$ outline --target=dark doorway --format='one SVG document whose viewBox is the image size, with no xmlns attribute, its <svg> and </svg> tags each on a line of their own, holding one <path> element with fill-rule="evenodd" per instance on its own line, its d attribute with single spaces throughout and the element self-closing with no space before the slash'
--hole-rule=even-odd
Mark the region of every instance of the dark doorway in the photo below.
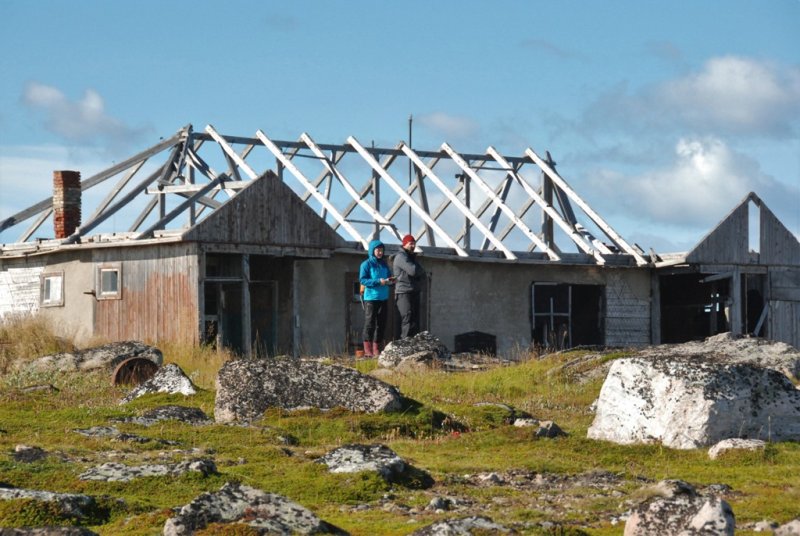
<svg viewBox="0 0 800 536">
<path fill-rule="evenodd" d="M 562 349 L 586 345 L 601 345 L 604 341 L 603 311 L 604 307 L 604 287 L 599 285 L 577 285 L 549 282 L 532 283 L 531 292 L 532 314 L 532 340 L 535 345 L 550 349 Z"/>
<path fill-rule="evenodd" d="M 709 336 L 724 332 L 730 331 L 730 277 L 726 277 L 696 273 L 659 276 L 659 282 L 661 305 L 661 342 L 671 344 L 704 339 Z"/>
</svg>

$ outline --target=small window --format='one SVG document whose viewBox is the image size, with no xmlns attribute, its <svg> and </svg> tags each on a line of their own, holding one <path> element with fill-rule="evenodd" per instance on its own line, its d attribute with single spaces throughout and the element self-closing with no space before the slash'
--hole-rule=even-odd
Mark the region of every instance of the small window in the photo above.
<svg viewBox="0 0 800 536">
<path fill-rule="evenodd" d="M 54 273 L 42 274 L 40 280 L 40 302 L 42 307 L 63 306 L 64 302 L 63 291 L 64 287 L 63 282 L 63 273 Z"/>
<path fill-rule="evenodd" d="M 121 299 L 121 267 L 118 265 L 105 265 L 98 268 L 97 277 L 97 299 Z"/>
</svg>

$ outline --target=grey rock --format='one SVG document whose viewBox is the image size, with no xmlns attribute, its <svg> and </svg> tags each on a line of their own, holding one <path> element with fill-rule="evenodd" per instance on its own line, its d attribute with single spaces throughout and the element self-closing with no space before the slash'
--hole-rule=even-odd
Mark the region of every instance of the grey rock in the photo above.
<svg viewBox="0 0 800 536">
<path fill-rule="evenodd" d="M 39 447 L 35 447 L 24 445 L 17 445 L 14 450 L 12 457 L 16 462 L 25 463 L 31 463 L 47 458 L 47 452 Z"/>
<path fill-rule="evenodd" d="M 331 473 L 355 473 L 365 471 L 373 471 L 379 473 L 386 481 L 391 481 L 406 470 L 407 465 L 395 452 L 383 445 L 365 445 L 353 444 L 343 446 L 333 450 L 318 459 L 317 462 L 325 464 Z"/>
<path fill-rule="evenodd" d="M 74 429 L 75 432 L 88 437 L 94 437 L 107 438 L 116 441 L 123 441 L 137 443 L 146 443 L 151 441 L 155 441 L 161 444 L 168 445 L 177 445 L 179 442 L 160 439 L 154 439 L 137 435 L 122 432 L 113 426 L 96 426 L 85 429 Z"/>
<path fill-rule="evenodd" d="M 109 462 L 90 469 L 79 475 L 79 480 L 86 481 L 128 482 L 137 478 L 152 476 L 177 476 L 189 472 L 198 472 L 205 476 L 217 473 L 216 465 L 210 460 L 194 460 L 181 462 L 174 464 L 156 464 L 137 466 L 129 466 L 113 462 Z"/>
<path fill-rule="evenodd" d="M 555 422 L 551 421 L 539 421 L 539 427 L 534 434 L 535 437 L 550 438 L 565 436 L 567 435 Z"/>
<path fill-rule="evenodd" d="M 722 333 L 708 338 L 703 341 L 692 341 L 688 343 L 659 345 L 642 349 L 639 355 L 645 357 L 657 357 L 663 359 L 688 355 L 709 358 L 732 364 L 737 363 L 749 363 L 778 371 L 794 379 L 800 379 L 800 351 L 788 344 L 761 338 L 736 336 L 730 333 Z"/>
<path fill-rule="evenodd" d="M 153 377 L 145 382 L 137 386 L 122 399 L 120 403 L 126 403 L 146 394 L 161 393 L 191 395 L 196 394 L 197 391 L 195 386 L 178 365 L 171 363 L 158 369 Z"/>
<path fill-rule="evenodd" d="M 145 426 L 151 426 L 161 421 L 168 420 L 174 420 L 194 425 L 201 425 L 212 424 L 214 421 L 207 416 L 203 411 L 198 408 L 175 405 L 166 405 L 154 408 L 137 417 L 131 417 L 116 419 L 115 422 L 133 423 Z"/>
<path fill-rule="evenodd" d="M 379 365 L 388 368 L 404 368 L 444 366 L 451 359 L 451 353 L 439 339 L 428 332 L 424 331 L 412 337 L 396 340 L 388 343 L 378 358 Z"/>
<path fill-rule="evenodd" d="M 779 441 L 800 439 L 800 391 L 782 374 L 774 370 L 747 363 L 732 364 L 707 356 L 684 356 L 667 359 L 635 357 L 615 360 L 600 391 L 595 419 L 588 431 L 588 437 L 625 444 L 659 442 L 668 447 L 686 449 L 710 446 L 724 439 L 736 437 Z"/>
<path fill-rule="evenodd" d="M 22 528 L 0 528 L 0 536 L 98 536 L 96 533 L 84 527 L 50 526 L 52 527 Z"/>
<path fill-rule="evenodd" d="M 440 521 L 422 528 L 412 533 L 412 536 L 468 536 L 474 534 L 512 534 L 515 532 L 510 529 L 494 522 L 491 518 L 480 516 L 471 516 L 469 517 Z"/>
<path fill-rule="evenodd" d="M 774 536 L 800 536 L 800 518 L 798 518 L 780 526 L 776 528 L 774 532 Z"/>
<path fill-rule="evenodd" d="M 189 535 L 204 528 L 210 523 L 242 523 L 254 528 L 260 535 L 328 534 L 347 535 L 344 531 L 320 519 L 309 510 L 299 504 L 279 495 L 265 492 L 245 485 L 227 483 L 217 492 L 203 493 L 190 503 L 176 510 L 177 515 L 167 520 L 163 529 L 163 536 Z"/>
<path fill-rule="evenodd" d="M 227 362 L 219 371 L 216 382 L 215 417 L 216 422 L 251 421 L 260 417 L 267 408 L 274 407 L 286 409 L 314 408 L 329 409 L 340 407 L 353 411 L 373 413 L 399 410 L 402 406 L 400 394 L 395 387 L 350 368 L 307 361 L 290 359 L 258 360 L 241 359 Z"/>
<path fill-rule="evenodd" d="M 626 522 L 623 536 L 648 536 L 656 534 L 666 536 L 734 536 L 735 518 L 730 505 L 724 500 L 714 497 L 700 497 L 692 485 L 678 480 L 668 480 L 660 482 L 648 490 L 654 495 L 634 509 Z"/>
<path fill-rule="evenodd" d="M 729 438 L 721 441 L 712 446 L 709 450 L 708 453 L 710 459 L 716 459 L 724 453 L 733 450 L 747 450 L 749 451 L 764 450 L 766 446 L 766 441 L 755 439 Z"/>
<path fill-rule="evenodd" d="M 163 354 L 159 349 L 137 341 L 122 341 L 74 352 L 56 354 L 42 357 L 27 363 L 19 362 L 25 369 L 35 371 L 45 371 L 49 370 L 64 371 L 87 371 L 97 369 L 103 369 L 112 370 L 123 361 L 133 357 L 137 357 L 149 359 L 159 365 L 163 364 Z"/>
<path fill-rule="evenodd" d="M 91 513 L 96 507 L 96 503 L 93 497 L 79 494 L 57 493 L 46 491 L 17 488 L 4 488 L 0 487 L 0 500 L 30 499 L 38 501 L 56 503 L 60 513 L 66 518 L 70 517 L 80 519 L 90 517 Z"/>
</svg>

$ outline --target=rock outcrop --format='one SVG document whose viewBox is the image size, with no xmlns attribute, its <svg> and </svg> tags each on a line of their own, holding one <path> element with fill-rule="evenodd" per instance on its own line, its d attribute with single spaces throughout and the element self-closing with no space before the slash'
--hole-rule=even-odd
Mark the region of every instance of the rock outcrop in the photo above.
<svg viewBox="0 0 800 536">
<path fill-rule="evenodd" d="M 490 518 L 481 516 L 472 516 L 463 518 L 443 520 L 422 528 L 412 533 L 412 536 L 455 536 L 477 534 L 511 534 L 515 532 L 494 522 Z"/>
<path fill-rule="evenodd" d="M 373 413 L 398 410 L 402 407 L 400 394 L 395 387 L 350 368 L 309 361 L 290 359 L 258 360 L 242 359 L 226 362 L 219 371 L 216 382 L 215 417 L 216 422 L 251 421 L 260 417 L 267 408 L 273 407 L 287 409 L 314 408 L 329 409 L 340 407 L 353 411 Z"/>
<path fill-rule="evenodd" d="M 46 491 L 17 488 L 6 488 L 0 487 L 0 500 L 29 499 L 37 501 L 48 502 L 56 504 L 60 515 L 66 518 L 82 519 L 92 517 L 92 512 L 96 509 L 97 504 L 94 498 L 90 496 L 80 494 L 58 493 Z"/>
<path fill-rule="evenodd" d="M 151 426 L 159 422 L 167 420 L 174 420 L 193 425 L 201 425 L 212 424 L 213 420 L 208 417 L 202 410 L 198 408 L 175 405 L 164 405 L 152 409 L 139 416 L 122 418 L 113 420 L 117 422 L 132 423 L 144 426 Z"/>
<path fill-rule="evenodd" d="M 191 534 L 206 527 L 209 523 L 235 523 L 247 525 L 253 528 L 257 534 L 324 534 L 347 535 L 344 531 L 320 519 L 306 508 L 280 495 L 269 493 L 244 485 L 227 483 L 217 492 L 203 493 L 190 503 L 177 509 L 177 515 L 167 520 L 163 530 L 163 536 L 179 536 Z"/>
<path fill-rule="evenodd" d="M 733 512 L 730 506 L 725 500 L 715 497 L 707 497 L 699 496 L 693 486 L 683 481 L 662 481 L 652 489 L 656 495 L 635 508 L 627 520 L 624 531 L 624 536 L 679 536 L 683 535 L 734 536 L 735 521 Z"/>
<path fill-rule="evenodd" d="M 48 370 L 63 371 L 87 371 L 97 369 L 106 369 L 110 371 L 125 360 L 136 357 L 149 359 L 160 366 L 163 362 L 163 354 L 158 348 L 150 346 L 138 341 L 122 341 L 69 353 L 62 353 L 45 356 L 29 362 L 19 361 L 19 366 L 32 371 L 44 371 Z"/>
<path fill-rule="evenodd" d="M 79 475 L 79 480 L 86 481 L 128 482 L 137 478 L 152 476 L 178 476 L 190 472 L 196 472 L 205 476 L 217 473 L 216 465 L 210 460 L 194 460 L 181 462 L 174 464 L 154 464 L 138 466 L 130 466 L 118 463 L 109 462 L 90 469 Z"/>
<path fill-rule="evenodd" d="M 708 454 L 710 459 L 715 459 L 727 452 L 737 450 L 762 451 L 766 448 L 766 441 L 755 439 L 748 439 L 732 438 L 720 441 L 714 445 L 709 449 Z"/>
<path fill-rule="evenodd" d="M 614 362 L 602 387 L 597 404 L 595 419 L 588 432 L 588 437 L 625 444 L 634 443 L 661 442 L 665 446 L 684 449 L 710 446 L 724 439 L 738 437 L 776 441 L 800 439 L 800 391 L 782 374 L 774 370 L 747 363 L 732 364 L 707 356 L 675 356 L 669 359 L 636 357 L 621 359 Z"/>
<path fill-rule="evenodd" d="M 387 344 L 378 359 L 379 365 L 386 368 L 427 367 L 443 366 L 451 359 L 451 353 L 443 343 L 436 337 L 426 331 L 409 338 L 395 340 Z"/>
<path fill-rule="evenodd" d="M 178 365 L 171 363 L 158 369 L 154 376 L 145 382 L 137 386 L 122 399 L 120 403 L 126 403 L 146 394 L 161 393 L 191 395 L 196 394 L 197 390 L 195 386 Z"/>
<path fill-rule="evenodd" d="M 383 445 L 367 445 L 354 444 L 342 446 L 329 452 L 316 461 L 325 464 L 331 473 L 355 473 L 365 471 L 377 472 L 386 480 L 391 482 L 406 469 L 407 465 L 394 451 Z"/>
</svg>

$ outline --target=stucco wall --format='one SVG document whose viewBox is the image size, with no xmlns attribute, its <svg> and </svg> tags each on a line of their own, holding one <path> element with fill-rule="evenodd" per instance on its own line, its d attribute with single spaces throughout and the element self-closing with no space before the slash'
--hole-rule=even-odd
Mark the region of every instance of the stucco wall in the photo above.
<svg viewBox="0 0 800 536">
<path fill-rule="evenodd" d="M 496 335 L 498 354 L 510 355 L 531 345 L 531 283 L 536 282 L 601 285 L 605 287 L 606 306 L 605 317 L 605 344 L 618 346 L 648 344 L 650 335 L 650 277 L 648 269 L 610 268 L 611 267 L 542 265 L 433 259 L 422 255 L 419 260 L 431 275 L 430 300 L 430 331 L 452 350 L 456 334 L 479 331 Z M 339 254 L 330 259 L 297 262 L 297 281 L 300 322 L 301 353 L 327 354 L 344 352 L 345 343 L 347 293 L 344 274 L 356 271 L 363 258 L 357 255 Z"/>
</svg>

